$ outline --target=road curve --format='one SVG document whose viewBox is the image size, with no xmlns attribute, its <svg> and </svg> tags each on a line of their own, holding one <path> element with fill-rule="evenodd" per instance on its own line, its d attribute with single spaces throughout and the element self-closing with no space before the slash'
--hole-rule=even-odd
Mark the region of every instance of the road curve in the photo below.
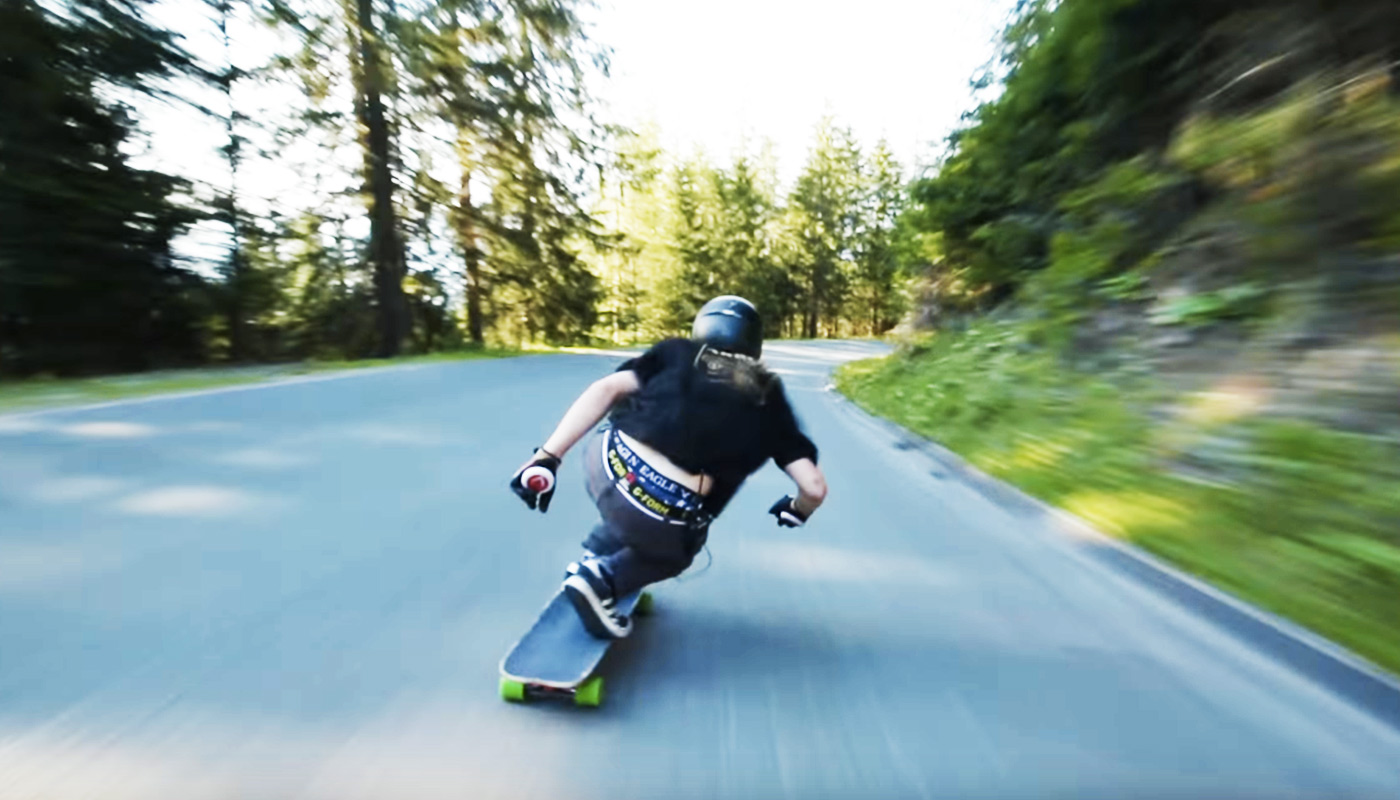
<svg viewBox="0 0 1400 800">
<path fill-rule="evenodd" d="M 831 365 L 879 350 L 862 343 L 775 343 L 767 347 L 820 451 L 832 490 L 827 504 L 804 530 L 777 529 L 763 510 L 788 487 L 771 466 L 752 479 L 711 533 L 712 565 L 656 587 L 657 609 L 603 664 L 610 696 L 601 710 L 504 704 L 496 695 L 497 662 L 548 599 L 593 517 L 572 457 L 549 515 L 530 514 L 504 487 L 509 473 L 545 435 L 578 390 L 618 362 L 618 355 L 555 355 L 406 367 L 92 408 L 0 417 L 0 798 L 600 798 L 1391 798 L 1400 796 L 1400 733 L 1197 613 L 1077 549 L 1041 521 L 1005 509 L 951 473 L 933 474 L 824 389 Z"/>
</svg>

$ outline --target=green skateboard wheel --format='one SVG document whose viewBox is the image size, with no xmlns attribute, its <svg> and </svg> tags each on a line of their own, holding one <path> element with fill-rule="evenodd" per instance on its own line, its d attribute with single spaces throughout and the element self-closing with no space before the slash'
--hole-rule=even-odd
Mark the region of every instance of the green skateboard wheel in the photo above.
<svg viewBox="0 0 1400 800">
<path fill-rule="evenodd" d="M 654 598 L 650 592 L 643 592 L 640 596 L 634 609 L 634 613 L 638 616 L 647 616 L 654 612 Z"/>
<path fill-rule="evenodd" d="M 525 684 L 508 678 L 502 677 L 500 680 L 500 693 L 503 699 L 514 702 L 524 702 L 526 698 Z"/>
<path fill-rule="evenodd" d="M 586 707 L 597 707 L 601 705 L 604 696 L 603 685 L 603 677 L 595 676 L 577 687 L 574 697 L 575 705 Z"/>
</svg>

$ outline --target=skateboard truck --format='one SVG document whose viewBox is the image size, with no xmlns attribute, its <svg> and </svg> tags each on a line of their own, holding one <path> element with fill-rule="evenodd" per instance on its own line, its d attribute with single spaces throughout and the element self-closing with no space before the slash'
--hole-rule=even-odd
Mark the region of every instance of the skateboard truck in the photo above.
<svg viewBox="0 0 1400 800">
<path fill-rule="evenodd" d="M 518 681 L 502 676 L 500 680 L 500 691 L 503 699 L 515 702 L 526 702 L 539 699 L 571 699 L 576 705 L 584 707 L 597 707 L 601 705 L 604 695 L 604 682 L 602 676 L 595 676 L 584 682 L 573 687 L 559 687 Z"/>
</svg>

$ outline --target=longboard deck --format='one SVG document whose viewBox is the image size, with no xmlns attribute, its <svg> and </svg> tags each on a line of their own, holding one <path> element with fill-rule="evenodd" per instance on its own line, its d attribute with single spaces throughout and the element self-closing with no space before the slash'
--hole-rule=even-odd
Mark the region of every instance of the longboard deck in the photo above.
<svg viewBox="0 0 1400 800">
<path fill-rule="evenodd" d="M 597 638 L 587 631 L 566 595 L 560 590 L 542 611 L 532 627 L 515 645 L 501 662 L 500 671 L 503 677 L 523 683 L 561 689 L 573 689 L 588 679 L 614 640 Z M 618 602 L 619 611 L 632 615 L 643 592 L 637 591 L 624 596 Z"/>
</svg>

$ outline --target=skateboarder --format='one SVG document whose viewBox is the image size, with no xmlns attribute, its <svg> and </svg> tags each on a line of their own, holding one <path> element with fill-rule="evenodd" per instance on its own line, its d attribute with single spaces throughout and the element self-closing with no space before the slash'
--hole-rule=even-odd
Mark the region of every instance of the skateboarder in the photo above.
<svg viewBox="0 0 1400 800">
<path fill-rule="evenodd" d="M 705 303 L 694 320 L 691 339 L 666 339 L 589 386 L 570 407 L 550 437 L 514 475 L 509 486 L 532 509 L 548 511 L 557 471 L 565 454 L 607 415 L 610 423 L 586 443 L 583 458 L 587 489 L 602 518 L 583 543 L 585 556 L 567 567 L 563 588 L 587 629 L 600 638 L 623 638 L 631 632 L 631 619 L 615 609 L 614 599 L 685 571 L 705 542 L 710 522 L 720 513 L 746 479 L 770 458 L 794 480 L 798 496 L 784 496 L 769 509 L 780 526 L 800 527 L 823 502 L 827 490 L 814 445 L 800 430 L 780 380 L 761 363 L 762 322 L 753 304 L 738 296 L 722 296 Z M 548 489 L 535 491 L 524 474 L 536 466 L 549 470 Z"/>
</svg>

